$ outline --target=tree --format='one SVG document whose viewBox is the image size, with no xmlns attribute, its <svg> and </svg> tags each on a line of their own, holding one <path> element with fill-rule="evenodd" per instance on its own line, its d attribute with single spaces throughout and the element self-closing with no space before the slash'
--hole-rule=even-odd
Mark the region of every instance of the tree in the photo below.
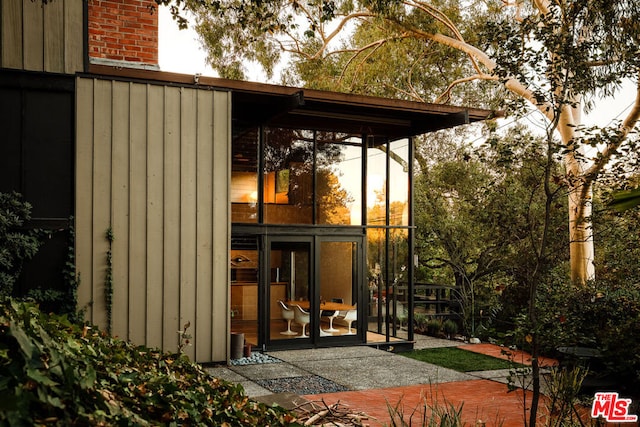
<svg viewBox="0 0 640 427">
<path fill-rule="evenodd" d="M 521 127 L 515 127 L 502 135 L 492 134 L 483 146 L 454 146 L 446 140 L 418 146 L 416 156 L 420 173 L 416 180 L 416 222 L 418 247 L 421 263 L 429 267 L 429 272 L 445 270 L 453 278 L 462 297 L 463 313 L 466 317 L 468 332 L 474 333 L 474 319 L 480 308 L 496 308 L 496 284 L 503 291 L 501 298 L 504 314 L 499 317 L 509 319 L 508 331 L 517 336 L 519 347 L 525 346 L 532 355 L 533 400 L 530 406 L 529 425 L 535 425 L 540 394 L 540 367 L 537 359 L 542 345 L 539 300 L 539 287 L 551 281 L 555 272 L 568 264 L 566 239 L 562 238 L 568 226 L 562 215 L 566 210 L 565 199 L 567 187 L 561 179 L 562 170 L 552 141 L 535 135 Z M 482 303 L 493 297 L 492 305 Z"/>
<path fill-rule="evenodd" d="M 538 110 L 547 120 L 547 133 L 557 137 L 562 148 L 565 171 L 564 180 L 568 186 L 569 235 L 572 279 L 583 283 L 594 276 L 593 229 L 591 222 L 591 202 L 594 182 L 605 167 L 615 160 L 624 144 L 634 139 L 632 132 L 640 116 L 640 87 L 637 80 L 640 57 L 637 53 L 640 39 L 640 4 L 633 0 L 598 1 L 594 0 L 496 0 L 488 2 L 433 0 L 311 0 L 306 2 L 275 0 L 250 1 L 156 0 L 162 4 L 172 4 L 176 16 L 180 15 L 179 6 L 195 12 L 198 18 L 197 29 L 209 51 L 211 63 L 225 76 L 242 77 L 242 61 L 256 61 L 270 73 L 283 52 L 311 63 L 346 54 L 350 57 L 345 63 L 335 62 L 345 68 L 335 78 L 340 81 L 349 66 L 356 75 L 370 65 L 387 44 L 409 42 L 406 61 L 413 65 L 405 70 L 406 77 L 421 73 L 422 60 L 429 55 L 457 52 L 460 60 L 465 60 L 464 75 L 454 75 L 437 98 L 423 96 L 408 77 L 398 81 L 400 95 L 420 100 L 449 101 L 460 86 L 488 82 L 496 85 L 511 95 L 504 98 L 510 106 L 520 108 L 525 104 Z M 624 79 L 634 79 L 638 89 L 635 104 L 623 120 L 607 129 L 587 129 L 582 126 L 582 112 L 596 107 L 596 96 L 615 94 Z M 348 47 L 339 39 L 360 27 L 374 27 L 381 32 L 378 39 Z M 474 22 L 473 28 L 465 27 L 464 22 Z M 588 151 L 595 145 L 598 151 Z"/>
<path fill-rule="evenodd" d="M 415 152 L 420 171 L 415 184 L 416 240 L 422 273 L 427 282 L 454 284 L 460 299 L 460 310 L 466 333 L 473 337 L 477 337 L 475 322 L 478 313 L 490 299 L 492 278 L 499 276 L 504 266 L 503 260 L 508 248 L 508 240 L 492 238 L 497 236 L 494 219 L 485 215 L 490 200 L 500 193 L 493 192 L 498 186 L 491 187 L 497 177 L 473 152 L 469 146 L 455 147 L 449 139 L 430 141 L 428 158 L 419 150 L 428 144 L 422 144 Z M 434 160 L 433 147 L 437 143 L 442 153 Z M 482 299 L 478 294 L 485 294 Z"/>
<path fill-rule="evenodd" d="M 448 139 L 436 140 L 417 146 L 416 156 L 420 173 L 416 178 L 416 205 L 417 251 L 426 274 L 439 275 L 438 282 L 454 282 L 464 297 L 463 306 L 469 327 L 473 327 L 473 312 L 489 308 L 487 299 L 495 298 L 494 288 L 505 289 L 509 292 L 524 295 L 518 304 L 510 304 L 511 313 L 516 314 L 528 303 L 529 277 L 539 259 L 537 246 L 545 224 L 546 194 L 544 190 L 545 172 L 544 141 L 518 126 L 501 136 L 491 136 L 486 144 L 479 146 L 464 145 L 456 148 Z M 554 184 L 550 196 L 554 201 L 548 221 L 554 232 L 545 250 L 552 267 L 566 263 L 566 241 L 558 238 L 567 228 L 558 215 L 565 207 L 561 200 L 565 189 L 560 185 Z M 552 177 L 561 175 L 559 166 L 554 160 L 551 165 Z M 449 272 L 445 277 L 441 271 Z"/>
</svg>

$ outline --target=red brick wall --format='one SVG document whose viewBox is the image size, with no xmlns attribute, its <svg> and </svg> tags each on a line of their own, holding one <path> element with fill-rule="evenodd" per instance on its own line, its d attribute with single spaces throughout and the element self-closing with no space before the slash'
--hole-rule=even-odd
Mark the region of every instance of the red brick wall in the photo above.
<svg viewBox="0 0 640 427">
<path fill-rule="evenodd" d="M 88 7 L 89 57 L 96 58 L 158 65 L 158 19 L 157 10 L 149 8 L 157 4 L 152 0 L 89 0 Z"/>
</svg>

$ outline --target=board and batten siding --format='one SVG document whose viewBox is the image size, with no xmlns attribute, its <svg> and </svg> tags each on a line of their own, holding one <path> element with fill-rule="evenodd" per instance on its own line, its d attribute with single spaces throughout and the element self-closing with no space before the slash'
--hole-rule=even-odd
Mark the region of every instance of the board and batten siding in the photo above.
<svg viewBox="0 0 640 427">
<path fill-rule="evenodd" d="M 22 0 L 0 0 L 0 68 L 6 68 L 72 74 L 83 70 L 83 0 L 55 0 L 43 5 L 43 1 Z"/>
<path fill-rule="evenodd" d="M 193 344 L 184 349 L 191 359 L 200 362 L 227 360 L 229 315 L 228 304 L 230 221 L 229 194 L 230 142 L 230 93 L 222 91 L 79 77 L 77 81 L 76 196 L 76 258 L 80 284 L 78 292 L 79 308 L 86 308 L 86 318 L 105 329 L 108 325 L 108 309 L 105 289 L 109 243 L 106 237 L 107 230 L 112 230 L 113 240 L 111 247 L 112 284 L 111 329 L 113 334 L 135 343 L 177 352 L 179 341 L 178 331 L 189 321 Z"/>
</svg>

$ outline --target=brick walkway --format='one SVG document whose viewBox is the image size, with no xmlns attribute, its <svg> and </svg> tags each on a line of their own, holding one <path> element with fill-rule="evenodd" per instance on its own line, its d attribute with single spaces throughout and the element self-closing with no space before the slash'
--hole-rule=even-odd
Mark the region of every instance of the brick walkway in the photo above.
<svg viewBox="0 0 640 427">
<path fill-rule="evenodd" d="M 506 384 L 484 379 L 444 383 L 429 385 L 419 385 L 312 395 L 304 396 L 309 400 L 330 405 L 339 402 L 357 412 L 362 412 L 370 416 L 369 425 L 373 427 L 393 425 L 389 407 L 398 407 L 398 413 L 403 415 L 406 425 L 423 426 L 422 420 L 426 407 L 428 415 L 434 407 L 440 411 L 447 407 L 459 408 L 462 404 L 462 421 L 469 426 L 487 426 L 520 427 L 524 425 L 524 397 L 530 403 L 532 393 L 521 390 L 509 392 Z M 508 360 L 509 356 L 503 350 L 508 350 L 516 363 L 530 364 L 531 358 L 526 352 L 509 350 L 492 344 L 472 344 L 459 346 L 459 348 Z M 541 362 L 545 366 L 551 366 L 558 363 L 554 359 L 545 359 Z M 540 411 L 544 411 L 544 404 L 540 404 Z"/>
<path fill-rule="evenodd" d="M 380 389 L 323 394 L 304 396 L 309 400 L 330 405 L 339 402 L 357 412 L 363 412 L 369 416 L 370 427 L 393 425 L 388 405 L 399 408 L 407 425 L 421 426 L 425 407 L 429 412 L 433 408 L 441 408 L 452 405 L 456 409 L 462 404 L 462 421 L 469 426 L 489 426 L 520 427 L 524 425 L 522 391 L 508 392 L 506 384 L 479 379 L 475 380 L 427 385 L 419 385 Z M 527 392 L 527 399 L 531 399 L 531 393 Z"/>
</svg>

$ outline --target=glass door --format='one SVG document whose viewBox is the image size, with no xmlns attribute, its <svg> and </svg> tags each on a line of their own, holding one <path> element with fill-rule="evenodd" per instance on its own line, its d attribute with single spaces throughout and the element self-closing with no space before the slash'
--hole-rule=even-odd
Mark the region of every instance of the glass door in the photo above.
<svg viewBox="0 0 640 427">
<path fill-rule="evenodd" d="M 269 252 L 268 261 L 269 269 L 268 302 L 268 318 L 267 327 L 268 341 L 272 343 L 278 341 L 296 339 L 309 340 L 314 322 L 311 307 L 313 269 L 311 249 L 311 241 L 276 241 L 272 240 L 269 244 Z"/>
<path fill-rule="evenodd" d="M 258 321 L 259 317 L 258 302 L 260 277 L 259 272 L 260 254 L 258 248 L 258 242 L 255 236 L 233 236 L 231 244 L 230 265 L 231 281 L 230 285 L 231 299 L 230 304 L 231 332 L 244 334 L 246 343 L 254 346 L 258 346 Z"/>
<path fill-rule="evenodd" d="M 357 292 L 359 279 L 358 242 L 349 239 L 345 240 L 323 237 L 319 243 L 318 287 L 319 303 L 319 336 L 323 339 L 358 335 L 362 336 L 359 325 L 358 305 Z"/>
<path fill-rule="evenodd" d="M 309 237 L 273 237 L 267 240 L 268 255 L 266 261 L 268 269 L 264 271 L 267 293 L 265 308 L 265 336 L 267 345 L 284 346 L 290 347 L 299 345 L 308 346 L 322 343 L 364 340 L 365 334 L 361 312 L 363 305 L 358 303 L 359 296 L 363 293 L 358 291 L 362 275 L 361 270 L 363 263 L 361 259 L 363 238 L 350 237 L 307 236 Z"/>
</svg>

